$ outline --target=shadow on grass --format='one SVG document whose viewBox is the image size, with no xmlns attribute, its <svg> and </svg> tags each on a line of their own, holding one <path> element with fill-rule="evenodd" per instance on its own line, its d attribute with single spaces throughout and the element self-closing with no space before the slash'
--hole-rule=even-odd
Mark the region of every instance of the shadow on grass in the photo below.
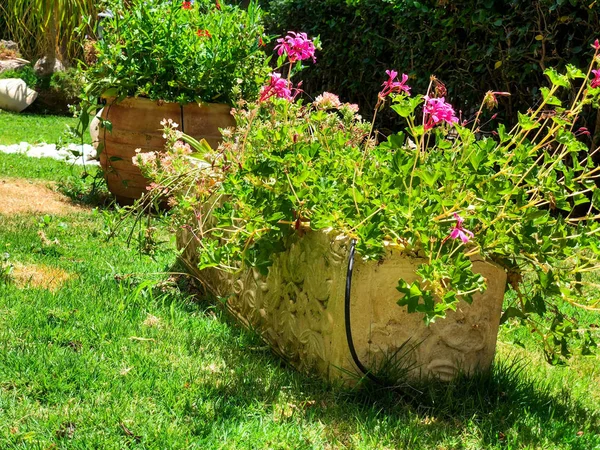
<svg viewBox="0 0 600 450">
<path fill-rule="evenodd" d="M 461 438 L 465 433 L 476 434 L 486 446 L 503 446 L 510 443 L 520 446 L 542 447 L 549 442 L 574 448 L 588 449 L 600 444 L 600 410 L 588 408 L 575 399 L 565 387 L 557 394 L 545 380 L 534 379 L 526 373 L 527 361 L 519 360 L 496 362 L 489 372 L 460 377 L 453 382 L 447 383 L 435 380 L 417 385 L 406 382 L 397 387 L 382 387 L 369 382 L 361 382 L 354 390 L 327 384 L 316 378 L 300 374 L 269 351 L 259 354 L 244 347 L 255 346 L 262 342 L 257 334 L 236 326 L 236 334 L 249 335 L 237 340 L 241 347 L 226 357 L 228 364 L 235 365 L 241 358 L 262 359 L 254 366 L 263 368 L 252 373 L 236 373 L 224 388 L 213 395 L 223 395 L 243 407 L 257 401 L 269 403 L 275 408 L 282 390 L 287 391 L 296 414 L 308 420 L 319 420 L 336 428 L 341 422 L 352 429 L 361 428 L 368 434 L 381 429 L 381 421 L 412 430 L 405 435 L 399 432 L 396 445 L 415 446 L 429 446 L 448 437 Z M 272 377 L 268 386 L 263 381 L 271 370 L 276 370 L 280 379 Z M 223 414 L 240 414 L 239 407 L 231 411 L 222 410 Z M 232 318 L 220 312 L 220 319 L 232 323 Z"/>
<path fill-rule="evenodd" d="M 217 320 L 228 324 L 229 331 L 218 344 L 219 355 L 231 371 L 214 383 L 204 386 L 201 395 L 210 405 L 210 415 L 216 419 L 214 423 L 195 423 L 196 436 L 214 436 L 216 425 L 225 428 L 244 422 L 253 408 L 268 412 L 276 422 L 289 422 L 301 427 L 320 422 L 327 427 L 330 440 L 344 442 L 358 432 L 364 435 L 394 440 L 392 445 L 402 448 L 436 448 L 440 442 L 451 441 L 450 448 L 460 447 L 465 435 L 488 447 L 522 447 L 545 448 L 549 441 L 560 448 L 596 448 L 600 443 L 600 409 L 586 406 L 571 394 L 568 387 L 558 388 L 529 374 L 525 360 L 497 361 L 489 372 L 460 377 L 449 383 L 434 380 L 418 384 L 406 382 L 385 388 L 362 380 L 356 388 L 351 389 L 325 383 L 318 378 L 298 373 L 273 353 L 257 334 L 239 325 L 208 296 L 202 294 L 190 279 L 185 277 L 177 280 L 177 288 L 181 295 L 165 297 L 178 304 L 179 308 L 191 313 L 213 315 Z M 206 419 L 206 409 L 200 413 L 189 407 L 184 413 L 192 419 Z M 192 338 L 187 346 L 192 347 L 204 345 Z"/>
</svg>

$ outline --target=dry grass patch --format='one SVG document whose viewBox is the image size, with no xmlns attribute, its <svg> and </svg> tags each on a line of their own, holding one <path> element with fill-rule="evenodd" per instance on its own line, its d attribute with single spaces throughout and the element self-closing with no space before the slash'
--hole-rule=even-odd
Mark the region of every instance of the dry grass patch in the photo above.
<svg viewBox="0 0 600 450">
<path fill-rule="evenodd" d="M 13 179 L 0 179 L 0 215 L 12 215 L 32 213 L 63 215 L 75 212 L 80 212 L 84 209 L 75 205 L 65 196 L 47 187 L 44 183 L 22 179 L 15 178 Z"/>
<path fill-rule="evenodd" d="M 24 288 L 28 287 L 46 289 L 52 292 L 56 291 L 62 287 L 64 283 L 73 278 L 73 275 L 59 268 L 43 265 L 32 264 L 26 265 L 15 263 L 11 278 L 18 288 Z"/>
</svg>

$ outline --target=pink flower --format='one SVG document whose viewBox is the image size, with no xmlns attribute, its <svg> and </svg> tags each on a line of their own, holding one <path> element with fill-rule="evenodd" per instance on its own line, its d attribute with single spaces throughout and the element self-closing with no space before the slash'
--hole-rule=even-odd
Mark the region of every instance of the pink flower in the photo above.
<svg viewBox="0 0 600 450">
<path fill-rule="evenodd" d="M 283 98 L 289 101 L 293 101 L 292 88 L 291 83 L 281 77 L 281 74 L 277 73 L 271 73 L 270 78 L 269 84 L 263 87 L 260 94 L 259 102 L 263 102 L 274 96 L 278 98 Z"/>
<path fill-rule="evenodd" d="M 444 97 L 438 98 L 431 98 L 427 95 L 423 97 L 425 98 L 424 112 L 426 116 L 425 126 L 425 130 L 428 130 L 432 128 L 440 122 L 445 122 L 450 124 L 457 123 L 459 121 L 452 106 L 445 101 Z"/>
<path fill-rule="evenodd" d="M 398 72 L 391 70 L 386 70 L 386 74 L 390 78 L 382 84 L 383 88 L 381 92 L 378 95 L 381 100 L 385 98 L 392 93 L 398 93 L 403 92 L 410 96 L 410 87 L 405 84 L 408 79 L 408 75 L 402 73 L 402 81 L 397 81 L 396 78 L 398 76 Z"/>
<path fill-rule="evenodd" d="M 359 106 L 356 104 L 352 104 L 346 103 L 345 106 L 348 110 L 356 114 L 357 113 L 359 112 Z"/>
<path fill-rule="evenodd" d="M 316 62 L 315 53 L 316 49 L 313 42 L 308 38 L 306 33 L 297 33 L 290 31 L 286 37 L 277 39 L 278 45 L 274 46 L 280 56 L 285 53 L 288 56 L 290 63 L 293 63 L 311 58 Z"/>
<path fill-rule="evenodd" d="M 575 136 L 579 136 L 583 135 L 590 136 L 591 134 L 589 130 L 585 127 L 581 127 L 575 132 Z"/>
<path fill-rule="evenodd" d="M 192 150 L 189 144 L 186 143 L 179 140 L 173 144 L 173 153 L 181 155 L 188 155 L 192 153 Z"/>
<path fill-rule="evenodd" d="M 592 45 L 592 49 L 593 47 L 597 52 L 600 48 L 600 42 L 597 38 Z"/>
<path fill-rule="evenodd" d="M 452 229 L 450 234 L 450 238 L 455 239 L 460 238 L 463 243 L 467 243 L 470 239 L 474 237 L 474 234 L 470 231 L 464 228 L 463 227 L 464 219 L 456 213 L 453 213 L 454 217 L 457 222 Z"/>
<path fill-rule="evenodd" d="M 340 101 L 338 96 L 332 93 L 326 92 L 318 96 L 313 103 L 316 107 L 322 109 L 326 109 L 339 108 L 342 104 Z"/>
<path fill-rule="evenodd" d="M 592 70 L 593 75 L 594 73 L 594 78 L 591 82 L 590 86 L 592 87 L 590 88 L 595 88 L 600 87 L 600 69 L 596 69 L 598 70 Z"/>
</svg>

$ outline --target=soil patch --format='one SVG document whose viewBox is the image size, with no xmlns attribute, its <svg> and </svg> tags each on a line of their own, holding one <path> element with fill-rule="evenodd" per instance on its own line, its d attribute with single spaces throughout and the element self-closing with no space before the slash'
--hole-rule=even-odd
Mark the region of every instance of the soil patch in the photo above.
<svg viewBox="0 0 600 450">
<path fill-rule="evenodd" d="M 10 277 L 19 288 L 27 288 L 25 287 L 46 289 L 53 292 L 61 288 L 64 283 L 73 277 L 73 275 L 59 268 L 43 265 L 29 264 L 31 265 L 24 265 L 16 263 Z"/>
<path fill-rule="evenodd" d="M 0 215 L 12 215 L 30 213 L 35 213 L 61 215 L 70 213 L 83 211 L 83 208 L 75 205 L 65 196 L 49 188 L 42 182 L 33 181 L 22 179 L 0 179 Z"/>
</svg>

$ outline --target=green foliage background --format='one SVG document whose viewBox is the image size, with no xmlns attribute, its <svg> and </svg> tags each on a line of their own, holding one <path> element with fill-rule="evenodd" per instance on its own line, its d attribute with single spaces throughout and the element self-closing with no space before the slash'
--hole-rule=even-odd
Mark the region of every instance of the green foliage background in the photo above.
<svg viewBox="0 0 600 450">
<path fill-rule="evenodd" d="M 264 32 L 261 10 L 253 3 L 245 10 L 223 3 L 219 9 L 212 0 L 197 0 L 191 10 L 184 10 L 180 1 L 166 2 L 161 0 L 135 1 L 114 0 L 109 3 L 111 10 L 115 11 L 115 18 L 103 20 L 103 39 L 95 42 L 96 62 L 86 69 L 87 96 L 96 97 L 103 94 L 122 98 L 128 96 L 142 96 L 152 99 L 185 103 L 199 100 L 209 102 L 233 103 L 240 96 L 245 99 L 255 99 L 269 71 L 267 59 L 259 40 Z M 197 36 L 204 31 L 209 36 Z"/>
<path fill-rule="evenodd" d="M 516 121 L 517 110 L 526 110 L 537 98 L 537 86 L 545 84 L 543 72 L 548 67 L 564 67 L 568 62 L 580 67 L 588 65 L 591 54 L 590 44 L 600 33 L 600 3 L 592 0 L 267 0 L 262 0 L 263 6 L 270 11 L 269 28 L 276 35 L 292 30 L 306 32 L 311 36 L 320 35 L 324 49 L 317 54 L 318 62 L 303 73 L 303 89 L 313 96 L 325 90 L 339 94 L 344 101 L 358 102 L 364 115 L 372 111 L 387 68 L 410 74 L 409 84 L 414 87 L 414 92 L 426 92 L 430 76 L 434 74 L 446 84 L 450 102 L 468 116 L 478 106 L 487 90 L 512 92 L 505 104 L 507 119 Z"/>
</svg>

